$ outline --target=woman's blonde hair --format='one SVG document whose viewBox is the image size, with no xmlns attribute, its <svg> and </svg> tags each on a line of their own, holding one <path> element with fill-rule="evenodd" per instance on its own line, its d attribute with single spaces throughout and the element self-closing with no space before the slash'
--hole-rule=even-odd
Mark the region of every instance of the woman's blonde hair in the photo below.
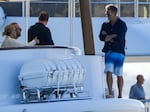
<svg viewBox="0 0 150 112">
<path fill-rule="evenodd" d="M 14 29 L 15 28 L 14 25 L 10 24 L 8 25 L 4 28 L 4 32 L 2 34 L 3 36 L 8 35 L 6 36 L 10 36 L 11 33 Z"/>
</svg>

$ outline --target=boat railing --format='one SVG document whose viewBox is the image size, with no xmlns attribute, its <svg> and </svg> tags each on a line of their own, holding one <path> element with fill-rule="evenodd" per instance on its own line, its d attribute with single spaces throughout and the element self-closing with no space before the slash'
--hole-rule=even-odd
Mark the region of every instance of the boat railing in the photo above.
<svg viewBox="0 0 150 112">
<path fill-rule="evenodd" d="M 23 64 L 20 70 L 19 81 L 21 82 L 22 90 L 23 101 L 28 103 L 29 102 L 39 102 L 63 100 L 83 99 L 85 99 L 85 95 L 82 94 L 82 98 L 80 94 L 81 93 L 85 93 L 84 88 L 84 84 L 83 84 L 85 73 L 85 69 L 79 61 L 75 59 L 44 59 L 40 60 L 36 60 L 27 62 Z M 69 97 L 67 96 L 70 95 Z"/>
<path fill-rule="evenodd" d="M 0 46 L 0 51 L 3 50 L 11 50 L 24 49 L 46 49 L 50 48 L 63 49 L 73 49 L 70 47 L 60 46 L 46 45 L 39 45 L 37 46 L 31 46 L 17 47 L 11 47 L 1 48 Z"/>
</svg>

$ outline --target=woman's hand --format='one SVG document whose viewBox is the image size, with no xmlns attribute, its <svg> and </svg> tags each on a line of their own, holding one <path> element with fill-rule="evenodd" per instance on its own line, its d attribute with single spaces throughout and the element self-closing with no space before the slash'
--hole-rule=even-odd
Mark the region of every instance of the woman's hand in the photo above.
<svg viewBox="0 0 150 112">
<path fill-rule="evenodd" d="M 37 45 L 38 44 L 40 43 L 40 42 L 38 38 L 36 36 L 34 39 Z"/>
</svg>

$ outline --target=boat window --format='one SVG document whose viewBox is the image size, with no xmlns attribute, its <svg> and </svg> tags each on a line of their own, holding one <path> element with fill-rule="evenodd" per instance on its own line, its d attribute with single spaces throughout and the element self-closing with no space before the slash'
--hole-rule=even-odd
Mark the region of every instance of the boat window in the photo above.
<svg viewBox="0 0 150 112">
<path fill-rule="evenodd" d="M 48 12 L 51 17 L 67 17 L 68 15 L 68 0 L 41 0 L 43 1 L 39 0 L 31 0 L 29 4 L 27 4 L 25 1 L 21 0 L 9 0 L 4 2 L 0 1 L 0 5 L 5 11 L 8 17 L 9 16 L 24 16 L 25 14 L 26 8 L 25 10 L 26 6 L 27 5 L 31 6 L 30 7 L 30 16 L 33 17 L 37 17 L 42 10 L 43 12 L 43 10 Z"/>
<path fill-rule="evenodd" d="M 105 5 L 109 4 L 113 4 L 117 6 L 118 8 L 118 15 L 122 17 L 142 17 L 146 18 L 150 17 L 150 0 L 90 0 L 91 6 L 92 17 L 105 17 L 104 9 Z M 30 0 L 30 16 L 33 17 L 37 17 L 40 11 L 44 10 L 48 12 L 49 12 L 50 16 L 53 17 L 69 17 L 70 9 L 71 8 L 72 8 L 72 10 L 73 16 L 78 17 L 80 16 L 79 1 L 80 0 Z M 25 0 L 1 0 L 0 2 L 0 6 L 3 7 L 8 16 L 24 16 L 25 10 L 25 4 L 26 6 Z M 70 4 L 72 4 L 72 5 L 70 8 Z M 18 10 L 19 9 L 21 10 Z"/>
<path fill-rule="evenodd" d="M 143 17 L 147 18 L 150 16 L 149 13 L 150 6 L 149 8 L 150 3 L 149 0 L 91 0 L 92 13 L 93 17 L 103 17 L 105 16 L 104 12 L 104 8 L 106 4 L 113 4 L 118 6 L 118 15 L 122 17 Z"/>
<path fill-rule="evenodd" d="M 150 0 L 138 0 L 140 1 L 138 5 L 138 9 L 139 17 L 150 17 Z M 148 2 L 145 2 L 146 1 Z"/>
<path fill-rule="evenodd" d="M 121 0 L 120 5 L 120 10 L 119 15 L 122 17 L 134 17 L 136 12 L 134 9 L 135 9 L 135 4 L 134 0 L 129 0 L 131 1 L 125 0 Z"/>
<path fill-rule="evenodd" d="M 122 2 L 134 2 L 136 0 L 119 0 Z"/>
<path fill-rule="evenodd" d="M 22 16 L 22 9 L 23 5 L 22 7 L 22 2 L 15 1 L 13 2 L 6 2 L 0 1 L 0 5 L 4 10 L 7 16 Z"/>
<path fill-rule="evenodd" d="M 30 16 L 33 17 L 37 17 L 41 11 L 44 11 L 42 10 L 49 12 L 50 16 L 53 17 L 67 17 L 68 15 L 68 1 L 66 0 L 46 0 L 48 1 L 44 0 L 46 1 L 32 1 L 30 4 Z"/>
<path fill-rule="evenodd" d="M 117 5 L 117 4 L 116 0 L 91 0 L 91 4 L 92 16 L 95 17 L 105 17 L 105 6 L 108 4 L 112 4 Z"/>
</svg>

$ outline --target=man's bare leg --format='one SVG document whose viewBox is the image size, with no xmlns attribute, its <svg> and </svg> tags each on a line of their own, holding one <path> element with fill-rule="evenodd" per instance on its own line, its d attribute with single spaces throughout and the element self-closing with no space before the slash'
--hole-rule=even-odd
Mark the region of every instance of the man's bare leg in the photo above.
<svg viewBox="0 0 150 112">
<path fill-rule="evenodd" d="M 107 72 L 107 77 L 106 75 L 108 89 L 109 93 L 109 95 L 113 95 L 112 92 L 112 85 L 113 83 L 112 72 Z"/>
<path fill-rule="evenodd" d="M 118 88 L 118 98 L 122 98 L 122 94 L 123 84 L 123 77 L 121 76 L 117 76 L 117 80 Z"/>
</svg>

